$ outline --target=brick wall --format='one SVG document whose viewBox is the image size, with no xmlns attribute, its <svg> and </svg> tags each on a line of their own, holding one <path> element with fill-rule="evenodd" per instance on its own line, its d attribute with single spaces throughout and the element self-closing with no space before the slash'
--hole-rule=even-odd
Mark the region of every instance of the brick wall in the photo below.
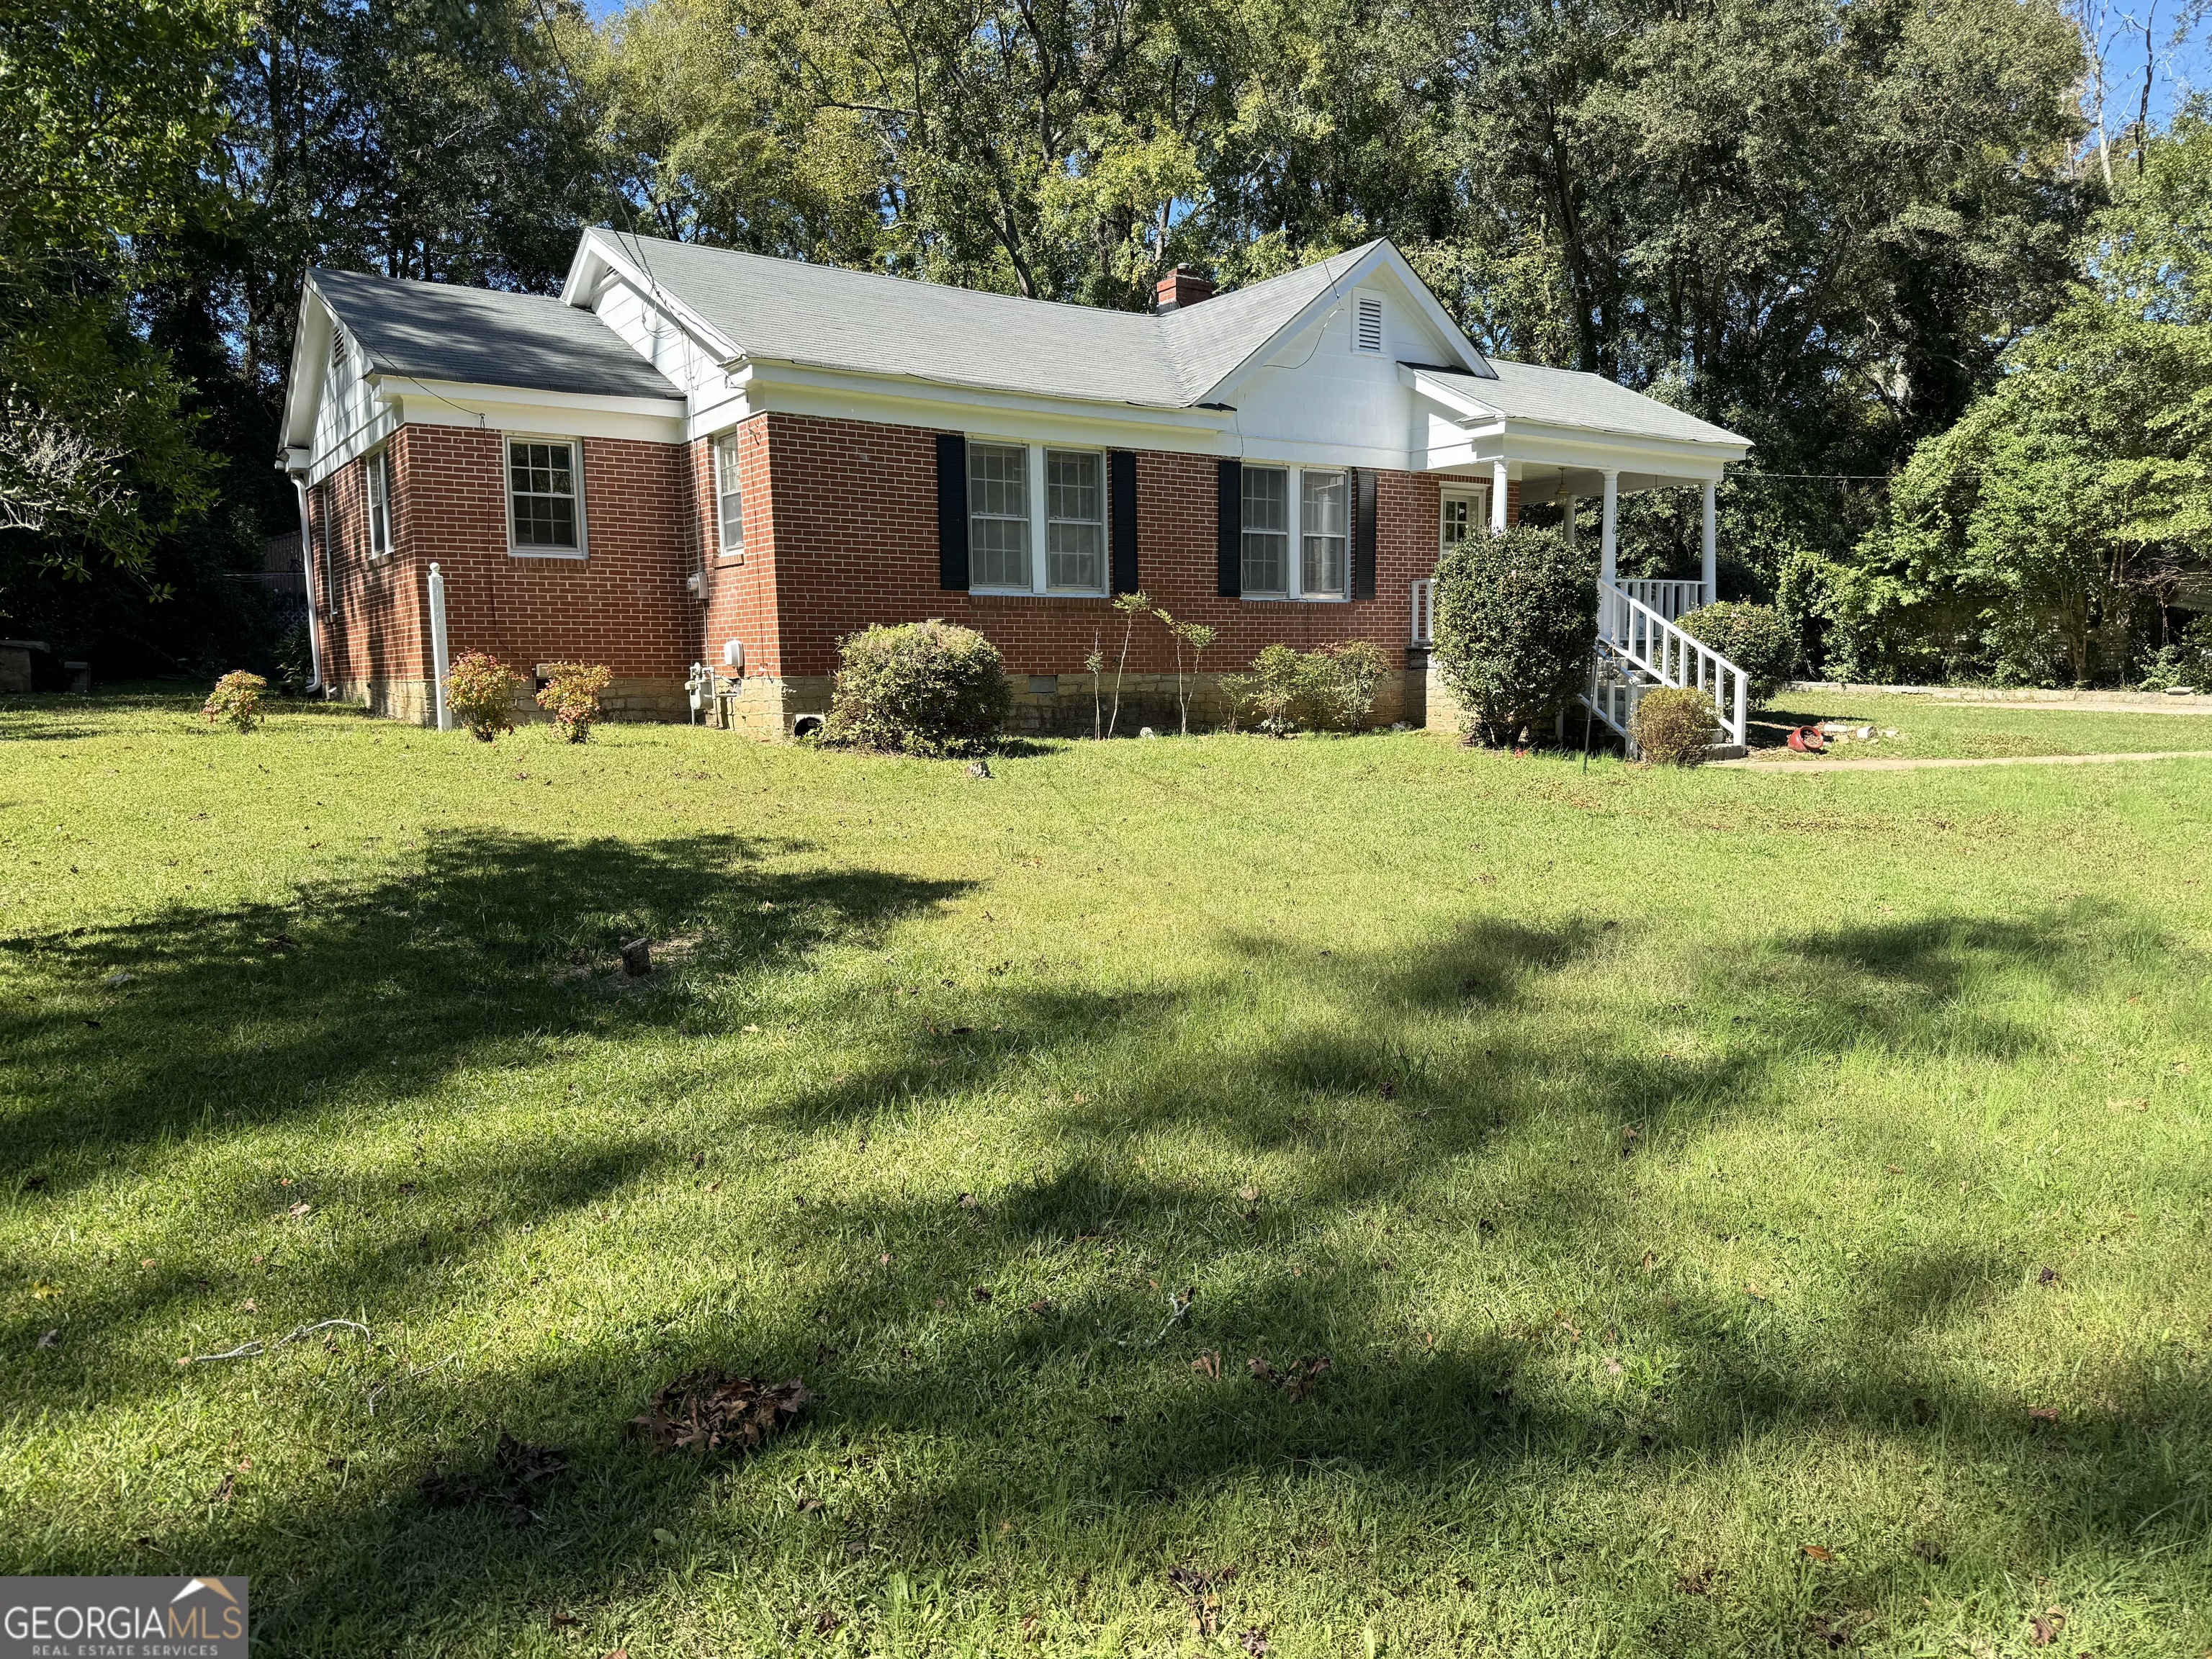
<svg viewBox="0 0 2212 1659">
<path fill-rule="evenodd" d="M 793 716 L 825 708 L 838 639 L 865 625 L 941 617 L 981 630 L 1003 653 L 1030 730 L 1089 730 L 1091 695 L 1083 662 L 1097 641 L 1112 664 L 1121 658 L 1124 624 L 1106 598 L 976 596 L 939 587 L 934 430 L 786 414 L 754 416 L 738 429 L 746 531 L 742 556 L 720 556 L 713 446 L 582 440 L 587 559 L 517 558 L 507 552 L 503 436 L 460 427 L 407 426 L 393 439 L 394 553 L 368 558 L 364 461 L 349 465 L 314 493 L 310 508 L 319 544 L 326 519 L 333 531 L 335 606 L 325 619 L 326 678 L 382 712 L 426 718 L 431 669 L 423 583 L 434 558 L 446 575 L 450 649 L 486 648 L 521 670 L 558 659 L 605 662 L 615 670 L 611 713 L 684 719 L 683 678 L 696 659 L 720 666 L 726 639 L 744 642 L 745 672 L 720 717 L 762 735 L 787 733 Z M 1216 463 L 1210 458 L 1142 450 L 1137 454 L 1139 580 L 1155 604 L 1218 631 L 1203 665 L 1212 674 L 1243 668 L 1261 647 L 1281 641 L 1305 649 L 1354 637 L 1374 640 L 1408 673 L 1405 694 L 1387 693 L 1377 714 L 1418 717 L 1421 664 L 1407 662 L 1411 583 L 1434 568 L 1441 482 L 1430 475 L 1384 471 L 1378 476 L 1376 598 L 1344 605 L 1229 599 L 1216 593 Z M 1145 724 L 1170 717 L 1157 692 L 1176 669 L 1172 641 L 1155 622 L 1139 622 L 1127 659 Z"/>
<path fill-rule="evenodd" d="M 750 574 L 760 596 L 773 587 L 776 632 L 756 652 L 749 637 L 749 670 L 781 679 L 820 677 L 834 671 L 837 638 L 865 624 L 939 617 L 978 629 L 999 646 L 1013 676 L 1079 674 L 1096 636 L 1118 658 L 1123 625 L 1105 598 L 973 596 L 939 587 L 934 431 L 774 413 L 748 423 L 765 431 L 748 446 L 764 449 L 773 505 L 772 568 Z M 1355 637 L 1374 640 L 1401 665 L 1410 631 L 1410 583 L 1432 571 L 1437 546 L 1440 481 L 1430 475 L 1384 471 L 1378 476 L 1376 598 L 1343 605 L 1222 599 L 1216 591 L 1216 463 L 1210 458 L 1146 450 L 1138 453 L 1139 580 L 1152 599 L 1179 618 L 1212 624 L 1219 636 L 1206 659 L 1208 670 L 1243 668 L 1262 646 L 1281 641 L 1305 648 Z M 1131 672 L 1173 672 L 1173 644 L 1158 624 L 1139 625 L 1127 659 Z M 1509 496 L 1509 513 L 1517 515 L 1517 487 Z"/>
<path fill-rule="evenodd" d="M 683 447 L 608 439 L 581 440 L 586 559 L 518 557 L 508 553 L 503 435 L 458 427 L 408 425 L 392 440 L 394 551 L 380 560 L 368 557 L 365 459 L 349 464 L 314 492 L 310 514 L 319 543 L 327 517 L 332 532 L 332 601 L 325 619 L 325 678 L 378 711 L 417 720 L 428 716 L 431 672 L 426 586 L 429 562 L 438 562 L 446 584 L 449 651 L 488 650 L 524 673 L 558 659 L 607 663 L 616 678 L 606 701 L 611 716 L 683 717 L 683 681 L 699 649 L 700 605 L 684 583 L 698 568 L 700 512 L 690 458 Z"/>
</svg>

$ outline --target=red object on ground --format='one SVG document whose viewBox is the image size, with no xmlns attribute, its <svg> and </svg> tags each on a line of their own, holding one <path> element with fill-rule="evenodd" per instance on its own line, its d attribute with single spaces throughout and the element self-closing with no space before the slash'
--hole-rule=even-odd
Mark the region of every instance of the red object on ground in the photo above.
<svg viewBox="0 0 2212 1659">
<path fill-rule="evenodd" d="M 1826 746 L 1824 738 L 1816 728 L 1802 726 L 1790 731 L 1786 739 L 1789 749 L 1801 752 L 1823 752 Z"/>
</svg>

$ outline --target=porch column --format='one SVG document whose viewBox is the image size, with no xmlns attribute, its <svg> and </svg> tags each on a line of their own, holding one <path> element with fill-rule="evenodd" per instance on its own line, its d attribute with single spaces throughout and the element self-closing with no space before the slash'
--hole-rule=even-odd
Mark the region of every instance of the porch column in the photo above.
<svg viewBox="0 0 2212 1659">
<path fill-rule="evenodd" d="M 1508 526 L 1507 511 L 1509 486 L 1508 465 L 1504 459 L 1493 462 L 1490 507 L 1491 531 L 1493 535 L 1504 535 Z"/>
<path fill-rule="evenodd" d="M 1618 471 L 1607 470 L 1603 472 L 1601 523 L 1601 580 L 1613 583 L 1617 578 Z"/>
<path fill-rule="evenodd" d="M 1717 530 L 1716 483 L 1708 480 L 1702 486 L 1702 570 L 1705 604 L 1711 604 L 1717 600 Z"/>
<path fill-rule="evenodd" d="M 1577 545 L 1577 499 L 1570 494 L 1564 499 L 1563 531 L 1566 545 L 1571 550 Z"/>
</svg>

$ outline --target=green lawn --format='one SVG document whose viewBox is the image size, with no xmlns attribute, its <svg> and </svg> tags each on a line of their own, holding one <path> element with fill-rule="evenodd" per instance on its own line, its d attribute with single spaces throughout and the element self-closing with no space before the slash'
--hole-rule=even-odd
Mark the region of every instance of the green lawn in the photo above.
<svg viewBox="0 0 2212 1659">
<path fill-rule="evenodd" d="M 1753 716 L 1753 749 L 1771 750 L 1783 743 L 1790 727 L 1835 720 L 1876 728 L 1875 738 L 1833 743 L 1828 753 L 1837 758 L 1967 758 L 2178 750 L 2212 750 L 2212 713 L 2183 705 L 2171 712 L 2130 712 L 2054 704 L 2027 708 L 1945 702 L 1927 696 L 1793 692 Z"/>
<path fill-rule="evenodd" d="M 1484 756 L 1423 736 L 1045 745 L 993 770 L 765 747 L 686 728 L 615 728 L 580 749 L 531 729 L 490 747 L 327 711 L 289 714 L 250 738 L 197 727 L 183 699 L 0 705 L 0 1572 L 246 1571 L 268 1653 L 672 1656 L 808 1653 L 1666 1654 L 2200 1656 L 2212 1643 L 2212 1133 L 2208 1132 L 2212 762 L 1792 777 Z M 698 1365 L 804 1382 L 817 1395 L 793 1431 L 744 1461 L 655 1456 L 626 1426 L 657 1386 Z M 501 1431 L 568 1455 L 513 1526 L 503 1506 L 430 1507 L 423 1474 L 485 1468 Z M 664 966 L 640 988 L 611 985 L 618 940 L 648 933 Z M 1310 1391 L 1255 1379 L 1253 1360 L 1331 1362 Z"/>
</svg>

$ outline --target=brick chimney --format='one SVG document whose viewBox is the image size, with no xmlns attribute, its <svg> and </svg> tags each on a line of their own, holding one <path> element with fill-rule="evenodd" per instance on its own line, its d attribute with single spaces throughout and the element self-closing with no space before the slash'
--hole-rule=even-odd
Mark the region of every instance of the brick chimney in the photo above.
<svg viewBox="0 0 2212 1659">
<path fill-rule="evenodd" d="M 1156 283 L 1156 313 L 1163 315 L 1194 305 L 1212 297 L 1215 290 L 1212 283 L 1188 266 L 1179 265 Z"/>
</svg>

